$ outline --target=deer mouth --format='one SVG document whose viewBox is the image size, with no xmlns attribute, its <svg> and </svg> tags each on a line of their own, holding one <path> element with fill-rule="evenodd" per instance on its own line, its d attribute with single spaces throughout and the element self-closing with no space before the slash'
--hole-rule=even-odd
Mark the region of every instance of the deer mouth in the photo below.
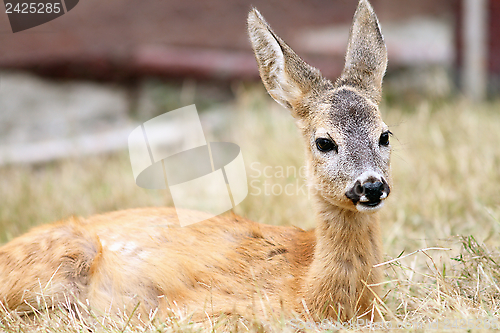
<svg viewBox="0 0 500 333">
<path fill-rule="evenodd" d="M 360 202 L 360 204 L 366 206 L 371 207 L 375 207 L 379 205 L 382 201 L 383 200 L 379 200 L 375 201 L 365 202 Z"/>
<path fill-rule="evenodd" d="M 361 212 L 373 212 L 377 211 L 382 208 L 384 204 L 384 200 L 382 199 L 377 199 L 379 200 L 363 201 L 359 201 L 354 205 L 356 205 L 356 209 Z"/>
</svg>

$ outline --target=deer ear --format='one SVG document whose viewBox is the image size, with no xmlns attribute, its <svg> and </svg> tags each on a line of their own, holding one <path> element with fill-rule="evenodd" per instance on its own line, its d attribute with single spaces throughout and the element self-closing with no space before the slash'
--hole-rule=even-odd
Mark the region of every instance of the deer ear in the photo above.
<svg viewBox="0 0 500 333">
<path fill-rule="evenodd" d="M 348 46 L 345 58 L 345 66 L 341 75 L 335 84 L 338 86 L 351 86 L 358 89 L 366 94 L 371 100 L 377 104 L 380 102 L 382 93 L 382 82 L 387 66 L 387 51 L 378 20 L 374 11 L 368 0 L 360 0 L 354 16 L 349 38 Z"/>
<path fill-rule="evenodd" d="M 268 92 L 278 103 L 287 108 L 293 110 L 306 94 L 315 89 L 319 89 L 323 85 L 325 81 L 318 70 L 304 62 L 282 39 L 275 34 L 260 13 L 254 8 L 249 13 L 247 22 L 249 35 L 252 46 L 258 65 L 261 78 Z"/>
</svg>

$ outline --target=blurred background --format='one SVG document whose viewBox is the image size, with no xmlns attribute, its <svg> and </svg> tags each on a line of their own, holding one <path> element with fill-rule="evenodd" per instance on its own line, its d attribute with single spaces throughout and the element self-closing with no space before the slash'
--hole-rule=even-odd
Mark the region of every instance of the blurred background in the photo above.
<svg viewBox="0 0 500 333">
<path fill-rule="evenodd" d="M 304 164 L 303 143 L 289 113 L 270 99 L 259 80 L 257 68 L 246 34 L 246 16 L 251 6 L 257 7 L 274 29 L 299 55 L 333 81 L 342 69 L 349 28 L 358 0 L 255 0 L 251 1 L 81 0 L 66 14 L 36 27 L 13 34 L 6 13 L 0 13 L 0 243 L 6 242 L 33 226 L 73 216 L 85 216 L 124 208 L 173 205 L 168 190 L 145 190 L 135 185 L 127 149 L 127 136 L 139 124 L 165 112 L 196 103 L 207 140 L 235 142 L 240 146 L 248 175 L 249 195 L 234 211 L 262 223 L 313 228 L 314 216 L 301 168 Z M 500 0 L 370 0 L 382 25 L 389 56 L 381 113 L 391 132 L 393 184 L 390 198 L 381 213 L 385 261 L 427 247 L 452 248 L 409 257 L 387 268 L 383 294 L 390 313 L 400 319 L 435 320 L 437 315 L 451 318 L 498 316 L 500 291 L 500 186 Z"/>
<path fill-rule="evenodd" d="M 356 0 L 308 1 L 232 1 L 219 0 L 207 2 L 188 1 L 111 1 L 85 0 L 61 17 L 28 30 L 13 33 L 6 13 L 0 15 L 0 165 L 13 162 L 46 161 L 72 154 L 112 151 L 123 148 L 123 142 L 115 138 L 129 132 L 130 124 L 194 102 L 202 109 L 209 104 L 234 98 L 235 86 L 243 82 L 258 82 L 258 74 L 246 33 L 246 15 L 252 6 L 257 7 L 280 35 L 308 62 L 320 69 L 327 78 L 335 79 L 342 69 L 350 23 L 357 4 Z M 494 96 L 500 88 L 500 2 L 496 0 L 372 0 L 373 5 L 381 22 L 389 53 L 389 66 L 386 79 L 386 99 L 414 102 L 421 98 L 446 98 L 463 94 L 474 101 Z M 77 143 L 78 149 L 67 143 L 68 138 Z"/>
</svg>

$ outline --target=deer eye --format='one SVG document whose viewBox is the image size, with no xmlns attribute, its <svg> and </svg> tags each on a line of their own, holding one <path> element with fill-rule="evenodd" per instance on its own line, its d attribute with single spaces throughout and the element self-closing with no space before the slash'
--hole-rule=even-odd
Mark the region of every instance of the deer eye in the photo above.
<svg viewBox="0 0 500 333">
<path fill-rule="evenodd" d="M 382 133 L 379 140 L 379 144 L 383 146 L 388 146 L 390 142 L 389 143 L 389 138 L 392 133 L 389 131 L 385 131 L 387 132 Z"/>
<path fill-rule="evenodd" d="M 328 152 L 334 150 L 336 151 L 334 152 L 338 152 L 338 147 L 335 142 L 329 139 L 323 138 L 319 138 L 314 142 L 316 142 L 316 146 L 319 151 L 324 152 Z"/>
</svg>

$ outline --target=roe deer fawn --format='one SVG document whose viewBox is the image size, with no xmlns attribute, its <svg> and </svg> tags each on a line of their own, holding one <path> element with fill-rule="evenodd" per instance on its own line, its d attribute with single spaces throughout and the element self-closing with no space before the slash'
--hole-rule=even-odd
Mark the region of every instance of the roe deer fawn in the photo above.
<svg viewBox="0 0 500 333">
<path fill-rule="evenodd" d="M 306 231 L 293 227 L 263 225 L 236 216 L 224 215 L 182 228 L 178 224 L 174 209 L 164 208 L 131 209 L 94 216 L 86 219 L 76 218 L 37 228 L 0 248 L 0 303 L 9 310 L 32 311 L 42 305 L 49 308 L 63 303 L 77 306 L 84 304 L 98 313 L 130 313 L 134 308 L 145 317 L 153 310 L 163 317 L 180 310 L 216 313 L 243 313 L 254 310 L 260 296 L 272 307 L 290 313 L 309 313 L 316 319 L 348 320 L 357 316 L 376 317 L 372 302 L 382 273 L 373 266 L 381 261 L 381 245 L 377 213 L 389 194 L 390 132 L 382 120 L 377 106 L 381 98 L 381 87 L 387 61 L 386 49 L 374 11 L 367 0 L 360 0 L 354 18 L 347 49 L 345 67 L 339 79 L 334 83 L 322 77 L 319 71 L 305 63 L 284 41 L 275 34 L 257 10 L 251 10 L 248 17 L 248 30 L 262 80 L 269 93 L 277 102 L 290 110 L 306 142 L 307 152 L 308 181 L 312 189 L 318 224 L 316 230 Z"/>
</svg>

